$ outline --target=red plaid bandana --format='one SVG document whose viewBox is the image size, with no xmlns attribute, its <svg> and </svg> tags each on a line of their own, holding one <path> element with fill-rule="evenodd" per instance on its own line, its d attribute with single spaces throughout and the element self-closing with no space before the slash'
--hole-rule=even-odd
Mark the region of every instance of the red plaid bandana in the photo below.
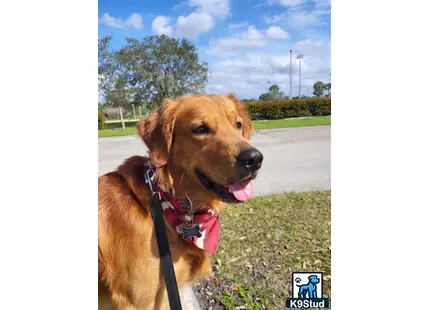
<svg viewBox="0 0 430 310">
<path fill-rule="evenodd" d="M 158 186 L 156 190 L 160 193 L 162 206 L 164 216 L 170 224 L 185 241 L 194 245 L 215 255 L 218 247 L 220 236 L 220 221 L 219 214 L 205 206 L 192 213 L 185 212 L 187 202 L 185 203 L 173 198 L 171 195 Z M 154 167 L 152 163 L 148 161 L 147 166 L 153 168 Z"/>
<path fill-rule="evenodd" d="M 185 214 L 180 201 L 172 198 L 169 194 L 159 189 L 163 201 L 161 203 L 165 217 L 170 224 L 184 240 L 194 245 L 215 255 L 217 250 L 220 237 L 220 220 L 219 215 L 212 210 L 204 206 L 192 214 Z"/>
</svg>

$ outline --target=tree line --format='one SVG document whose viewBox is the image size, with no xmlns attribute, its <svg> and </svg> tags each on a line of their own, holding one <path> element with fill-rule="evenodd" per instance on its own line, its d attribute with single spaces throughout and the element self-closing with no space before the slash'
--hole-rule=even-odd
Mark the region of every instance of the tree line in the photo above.
<svg viewBox="0 0 430 310">
<path fill-rule="evenodd" d="M 284 99 L 289 99 L 289 96 L 286 96 L 283 91 L 281 91 L 278 85 L 274 84 L 269 87 L 269 88 L 268 92 L 263 93 L 259 96 L 258 100 L 254 99 L 244 99 L 244 101 L 268 101 Z M 331 96 L 331 83 L 324 83 L 321 81 L 317 81 L 313 86 L 313 94 L 317 97 L 321 97 L 325 94 L 326 98 L 327 97 Z M 305 98 L 307 96 L 302 95 L 301 98 Z M 292 99 L 298 99 L 298 95 L 297 97 L 293 97 Z"/>
</svg>

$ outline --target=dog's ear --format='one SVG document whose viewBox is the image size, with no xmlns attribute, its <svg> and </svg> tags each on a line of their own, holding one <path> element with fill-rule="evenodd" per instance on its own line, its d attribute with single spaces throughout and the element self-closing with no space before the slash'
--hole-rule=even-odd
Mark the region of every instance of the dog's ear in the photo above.
<svg viewBox="0 0 430 310">
<path fill-rule="evenodd" d="M 140 120 L 137 127 L 137 131 L 150 151 L 151 159 L 156 166 L 159 167 L 166 165 L 168 160 L 173 138 L 174 123 L 175 121 L 174 113 L 178 104 L 176 100 L 166 99 L 159 108 L 146 118 Z"/>
<path fill-rule="evenodd" d="M 247 139 L 249 140 L 254 130 L 254 129 L 249 112 L 246 105 L 241 102 L 236 96 L 233 92 L 227 95 L 227 97 L 235 103 L 238 113 L 243 120 L 242 129 L 243 127 L 243 136 Z"/>
</svg>

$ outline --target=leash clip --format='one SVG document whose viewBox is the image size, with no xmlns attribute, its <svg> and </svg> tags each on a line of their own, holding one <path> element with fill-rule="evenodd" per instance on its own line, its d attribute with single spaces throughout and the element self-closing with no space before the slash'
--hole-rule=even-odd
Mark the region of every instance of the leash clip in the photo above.
<svg viewBox="0 0 430 310">
<path fill-rule="evenodd" d="M 157 195 L 159 200 L 161 200 L 161 194 L 159 191 L 155 191 L 154 189 L 155 179 L 155 171 L 153 168 L 152 163 L 148 162 L 147 163 L 147 169 L 145 173 L 145 182 L 149 187 L 152 195 L 155 196 Z"/>
</svg>

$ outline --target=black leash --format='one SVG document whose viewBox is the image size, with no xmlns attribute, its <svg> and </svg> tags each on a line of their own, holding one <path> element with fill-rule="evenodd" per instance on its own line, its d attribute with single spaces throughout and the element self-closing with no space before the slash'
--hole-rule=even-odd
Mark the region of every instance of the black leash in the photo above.
<svg viewBox="0 0 430 310">
<path fill-rule="evenodd" d="M 148 168 L 145 174 L 145 181 L 150 188 L 152 194 L 151 205 L 151 212 L 153 220 L 155 224 L 155 229 L 160 259 L 165 281 L 169 301 L 170 309 L 173 310 L 182 310 L 177 282 L 174 270 L 170 248 L 166 232 L 161 202 L 161 196 L 159 192 L 155 191 L 153 186 L 155 183 L 155 172 L 151 164 L 148 161 Z"/>
</svg>

